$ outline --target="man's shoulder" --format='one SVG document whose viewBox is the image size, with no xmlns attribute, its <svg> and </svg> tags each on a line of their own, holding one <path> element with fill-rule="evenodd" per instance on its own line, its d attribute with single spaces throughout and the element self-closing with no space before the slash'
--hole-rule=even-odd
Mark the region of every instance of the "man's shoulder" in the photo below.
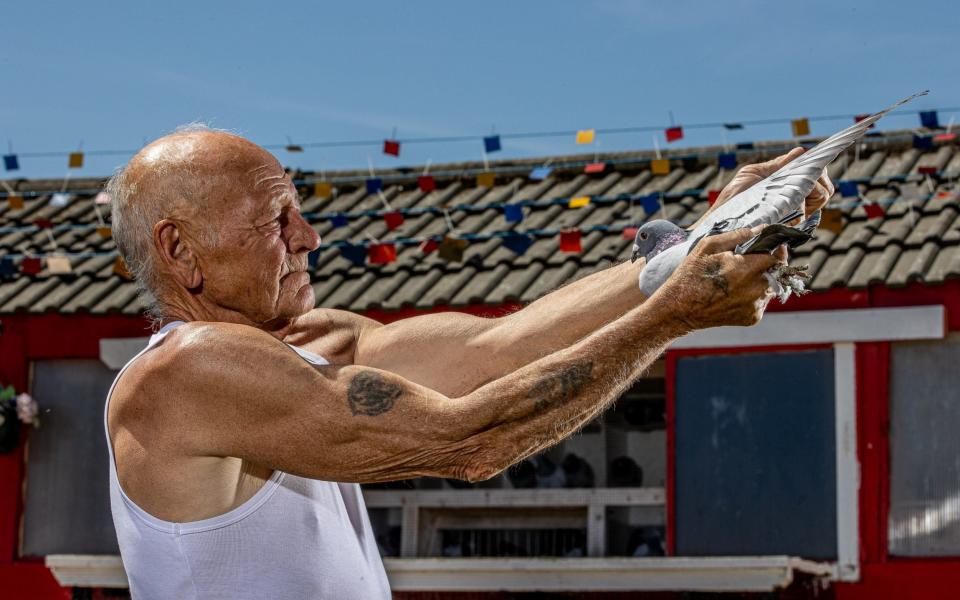
<svg viewBox="0 0 960 600">
<path fill-rule="evenodd" d="M 341 310 L 325 308 L 316 308 L 299 317 L 284 339 L 286 343 L 315 352 L 338 364 L 352 364 L 356 342 L 363 333 L 381 326 L 379 322 L 358 314 Z"/>
<path fill-rule="evenodd" d="M 190 321 L 182 324 L 172 329 L 156 344 L 127 367 L 124 378 L 139 381 L 142 385 L 157 384 L 175 387 L 179 384 L 188 382 L 192 373 L 210 367 L 230 356 L 277 341 L 267 333 L 254 327 L 240 324 L 220 322 Z"/>
</svg>

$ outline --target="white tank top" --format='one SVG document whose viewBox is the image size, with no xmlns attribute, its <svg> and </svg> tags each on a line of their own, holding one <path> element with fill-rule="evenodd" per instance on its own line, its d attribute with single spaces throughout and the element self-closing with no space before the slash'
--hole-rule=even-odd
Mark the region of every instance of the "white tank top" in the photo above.
<svg viewBox="0 0 960 600">
<path fill-rule="evenodd" d="M 120 549 L 133 600 L 268 599 L 390 599 L 389 584 L 358 485 L 303 478 L 277 470 L 247 502 L 221 515 L 197 521 L 182 523 L 159 520 L 136 505 L 119 485 L 107 422 L 110 396 L 121 374 L 132 362 L 162 340 L 171 329 L 184 322 L 174 320 L 151 337 L 147 346 L 121 369 L 108 392 L 104 420 L 109 456 L 111 509 Z M 324 358 L 294 346 L 289 346 L 308 362 L 319 365 L 329 364 Z"/>
</svg>

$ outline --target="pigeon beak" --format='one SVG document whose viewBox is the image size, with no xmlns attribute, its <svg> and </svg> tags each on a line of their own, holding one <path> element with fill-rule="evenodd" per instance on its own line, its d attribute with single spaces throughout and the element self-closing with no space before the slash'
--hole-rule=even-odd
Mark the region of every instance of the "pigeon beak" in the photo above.
<svg viewBox="0 0 960 600">
<path fill-rule="evenodd" d="M 641 257 L 642 255 L 640 251 L 640 249 L 635 243 L 633 246 L 631 258 L 631 263 L 635 263 L 637 259 Z"/>
</svg>

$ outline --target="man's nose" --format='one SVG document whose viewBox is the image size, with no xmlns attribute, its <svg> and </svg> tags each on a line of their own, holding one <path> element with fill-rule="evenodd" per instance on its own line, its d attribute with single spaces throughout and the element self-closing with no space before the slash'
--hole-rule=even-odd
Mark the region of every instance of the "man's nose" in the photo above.
<svg viewBox="0 0 960 600">
<path fill-rule="evenodd" d="M 288 240 L 288 245 L 290 253 L 298 253 L 304 251 L 310 252 L 318 248 L 321 242 L 320 236 L 298 211 L 291 211 L 294 215 L 290 223 L 290 232 Z"/>
</svg>

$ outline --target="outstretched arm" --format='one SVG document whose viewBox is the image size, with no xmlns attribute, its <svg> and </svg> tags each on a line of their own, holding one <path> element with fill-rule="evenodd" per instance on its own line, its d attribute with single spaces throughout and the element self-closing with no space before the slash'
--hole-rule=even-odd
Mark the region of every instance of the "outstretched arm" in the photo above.
<svg viewBox="0 0 960 600">
<path fill-rule="evenodd" d="M 157 364 L 155 380 L 143 382 L 145 393 L 162 387 L 163 392 L 120 415 L 116 433 L 156 443 L 148 434 L 159 430 L 174 432 L 164 443 L 175 444 L 177 453 L 190 457 L 230 456 L 311 478 L 352 482 L 377 482 L 419 476 L 437 476 L 476 480 L 489 478 L 520 459 L 553 444 L 605 409 L 674 339 L 697 327 L 755 324 L 769 298 L 763 274 L 777 259 L 768 255 L 734 255 L 728 250 L 753 234 L 744 230 L 712 238 L 699 246 L 652 299 L 566 349 L 548 355 L 464 395 L 453 398 L 390 372 L 360 365 L 312 367 L 274 337 L 257 329 L 235 324 L 187 323 L 162 342 L 172 345 Z"/>
<path fill-rule="evenodd" d="M 623 315 L 644 301 L 645 297 L 638 288 L 638 277 L 645 261 L 639 260 L 635 263 L 624 262 L 591 275 L 553 291 L 515 313 L 501 318 L 489 319 L 457 313 L 430 314 L 402 320 L 385 326 L 368 319 L 355 317 L 356 345 L 353 361 L 387 370 L 454 396 L 467 393 L 488 382 L 559 349 L 567 347 Z M 743 167 L 724 189 L 714 208 L 773 173 L 803 152 L 801 147 L 772 160 Z M 834 192 L 828 177 L 823 176 L 807 200 L 807 214 L 821 207 Z"/>
</svg>

